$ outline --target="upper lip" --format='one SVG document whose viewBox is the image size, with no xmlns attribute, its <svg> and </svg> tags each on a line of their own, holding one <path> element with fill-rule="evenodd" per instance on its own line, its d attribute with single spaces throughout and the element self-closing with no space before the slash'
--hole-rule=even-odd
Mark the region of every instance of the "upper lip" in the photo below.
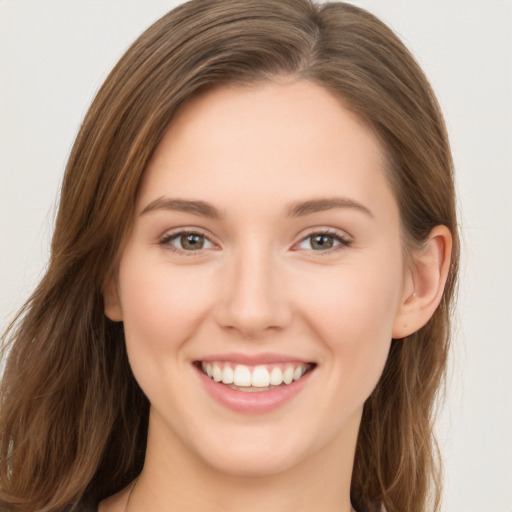
<svg viewBox="0 0 512 512">
<path fill-rule="evenodd" d="M 261 364 L 286 363 L 292 362 L 303 363 L 303 364 L 312 363 L 312 361 L 293 355 L 274 353 L 266 352 L 268 353 L 254 354 L 231 353 L 213 354 L 199 358 L 195 361 L 206 362 L 229 362 L 241 364 L 249 366 L 253 366 Z"/>
</svg>

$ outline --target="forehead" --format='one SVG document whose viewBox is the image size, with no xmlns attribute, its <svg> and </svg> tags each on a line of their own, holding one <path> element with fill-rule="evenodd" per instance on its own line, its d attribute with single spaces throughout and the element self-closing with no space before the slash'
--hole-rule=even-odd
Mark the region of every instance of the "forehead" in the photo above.
<svg viewBox="0 0 512 512">
<path fill-rule="evenodd" d="M 184 196 L 195 194 L 210 202 L 221 202 L 241 196 L 247 206 L 263 199 L 270 205 L 273 201 L 281 203 L 296 200 L 297 196 L 324 197 L 339 193 L 358 201 L 379 202 L 383 195 L 391 194 L 385 171 L 385 160 L 383 148 L 370 128 L 343 105 L 342 101 L 324 88 L 305 80 L 259 84 L 251 86 L 224 86 L 205 92 L 189 101 L 174 118 L 151 160 L 144 175 L 139 197 L 139 208 L 145 203 L 163 195 Z"/>
</svg>

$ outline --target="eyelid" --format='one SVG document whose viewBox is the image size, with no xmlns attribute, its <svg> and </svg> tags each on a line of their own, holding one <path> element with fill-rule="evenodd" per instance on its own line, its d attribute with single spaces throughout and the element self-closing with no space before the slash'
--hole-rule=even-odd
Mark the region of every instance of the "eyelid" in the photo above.
<svg viewBox="0 0 512 512">
<path fill-rule="evenodd" d="M 320 255 L 325 255 L 348 248 L 353 242 L 353 238 L 344 231 L 332 228 L 317 227 L 311 229 L 306 233 L 301 235 L 299 241 L 294 244 L 292 250 L 302 250 L 296 247 L 314 235 L 326 235 L 332 237 L 339 242 L 339 244 L 331 248 L 325 250 L 305 249 L 306 251 Z"/>
<path fill-rule="evenodd" d="M 219 244 L 214 241 L 212 236 L 206 233 L 204 229 L 192 226 L 174 228 L 165 232 L 158 240 L 158 244 L 171 251 L 186 256 L 198 256 L 203 255 L 206 250 L 219 249 Z M 304 250 L 319 255 L 325 255 L 348 248 L 353 242 L 352 237 L 343 231 L 333 228 L 316 227 L 310 229 L 305 233 L 303 233 L 298 241 L 293 244 L 292 251 Z M 189 250 L 181 249 L 168 242 L 183 235 L 196 234 L 205 238 L 213 247 L 202 248 L 195 250 Z M 306 249 L 301 249 L 298 245 L 314 235 L 326 235 L 334 238 L 339 243 L 333 247 L 324 250 Z"/>
<path fill-rule="evenodd" d="M 166 231 L 158 240 L 158 244 L 162 246 L 166 249 L 184 256 L 199 256 L 204 254 L 204 251 L 218 248 L 218 244 L 212 240 L 212 237 L 206 233 L 203 229 L 192 226 L 188 227 L 182 227 Z M 188 235 L 190 234 L 195 234 L 204 237 L 208 242 L 214 246 L 214 247 L 203 248 L 195 250 L 189 250 L 181 249 L 171 244 L 170 241 L 184 235 Z"/>
</svg>

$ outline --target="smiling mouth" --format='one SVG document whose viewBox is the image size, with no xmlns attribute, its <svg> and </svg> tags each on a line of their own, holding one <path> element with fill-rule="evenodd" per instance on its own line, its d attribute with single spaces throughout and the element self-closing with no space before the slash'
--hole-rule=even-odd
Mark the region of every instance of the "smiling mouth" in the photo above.
<svg viewBox="0 0 512 512">
<path fill-rule="evenodd" d="M 234 390 L 246 392 L 258 392 L 267 391 L 287 386 L 301 379 L 306 373 L 310 372 L 316 367 L 316 363 L 289 363 L 269 364 L 250 366 L 226 362 L 202 361 L 196 361 L 196 365 L 200 371 L 216 382 L 223 384 Z"/>
</svg>

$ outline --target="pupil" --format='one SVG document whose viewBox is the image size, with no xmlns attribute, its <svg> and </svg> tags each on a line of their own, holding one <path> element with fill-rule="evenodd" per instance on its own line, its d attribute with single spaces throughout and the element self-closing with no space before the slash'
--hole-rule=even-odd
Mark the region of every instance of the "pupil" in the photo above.
<svg viewBox="0 0 512 512">
<path fill-rule="evenodd" d="M 313 249 L 328 249 L 333 247 L 333 238 L 332 236 L 324 235 L 315 235 L 314 237 L 313 235 L 312 245 Z"/>
<path fill-rule="evenodd" d="M 181 244 L 184 249 L 197 250 L 202 248 L 204 244 L 204 240 L 202 236 L 197 234 L 189 234 L 181 236 Z"/>
</svg>

